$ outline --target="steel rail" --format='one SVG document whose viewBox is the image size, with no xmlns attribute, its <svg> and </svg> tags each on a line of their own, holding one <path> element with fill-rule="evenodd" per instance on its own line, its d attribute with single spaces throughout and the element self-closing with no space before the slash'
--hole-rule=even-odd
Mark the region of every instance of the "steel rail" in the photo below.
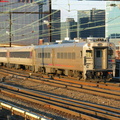
<svg viewBox="0 0 120 120">
<path fill-rule="evenodd" d="M 110 83 L 103 83 L 105 84 L 99 83 L 95 83 L 80 81 L 76 80 L 66 79 L 62 78 L 54 77 L 54 80 L 62 81 L 71 83 L 72 85 L 73 83 L 76 84 L 80 85 L 84 86 L 82 85 L 89 86 L 100 88 L 114 90 L 120 91 L 120 84 L 114 85 L 116 84 Z M 30 72 L 27 72 L 27 74 L 25 74 L 25 71 L 23 76 L 23 72 L 22 70 L 22 74 L 20 70 L 12 70 L 15 71 L 13 72 L 11 71 L 9 71 L 11 75 L 12 74 L 20 75 L 20 72 L 22 76 L 27 77 L 28 77 Z M 33 77 L 37 79 L 41 77 L 34 77 L 35 75 L 38 76 L 42 76 L 40 74 L 32 73 Z M 8 70 L 8 68 L 4 68 L 4 70 Z M 16 72 L 15 74 L 14 72 Z M 48 76 L 47 78 L 49 78 Z"/>
<path fill-rule="evenodd" d="M 120 100 L 120 92 L 107 90 L 106 89 L 102 89 L 95 87 L 88 86 L 79 84 L 71 83 L 64 81 L 64 82 L 57 80 L 58 81 L 54 80 L 45 78 L 40 78 L 39 80 L 37 79 L 31 78 L 27 78 L 27 80 L 31 80 L 37 82 L 46 84 L 59 87 L 66 88 L 72 90 L 83 92 L 91 94 L 100 96 L 114 99 Z"/>
<path fill-rule="evenodd" d="M 39 105 L 42 105 L 42 108 L 45 108 L 49 110 L 50 109 L 56 110 L 55 111 L 60 113 L 61 115 L 64 114 L 62 115 L 66 114 L 67 116 L 71 115 L 69 116 L 75 116 L 73 117 L 81 119 L 83 118 L 87 119 L 98 120 L 98 118 L 93 117 L 82 113 L 80 112 L 74 111 L 76 110 L 69 109 L 65 107 L 63 107 L 59 105 L 56 105 L 58 104 L 54 101 L 51 101 L 51 104 L 50 101 L 40 98 L 32 96 L 26 94 L 20 93 L 14 91 L 2 89 L 1 88 L 0 92 L 2 92 L 2 93 L 10 95 L 11 97 L 13 96 L 15 98 L 19 98 L 23 100 L 25 100 L 32 103 Z"/>
<path fill-rule="evenodd" d="M 60 97 L 57 97 L 57 98 L 54 96 L 55 97 L 51 96 L 53 97 L 46 95 L 41 94 L 43 95 L 40 94 L 42 93 L 37 93 L 34 91 L 30 91 L 29 89 L 29 91 L 24 89 L 18 88 L 16 88 L 18 92 L 19 91 L 23 93 L 25 93 L 39 97 L 43 98 L 39 100 L 42 101 L 45 99 L 45 101 L 49 103 L 50 100 L 53 100 L 52 104 L 56 104 L 56 102 L 53 101 L 57 101 L 57 106 L 58 105 L 71 109 L 82 111 L 87 113 L 88 114 L 96 115 L 97 113 L 97 116 L 101 117 L 106 116 L 106 118 L 110 118 L 109 119 L 113 118 L 116 119 L 113 117 L 119 117 L 120 119 L 120 110 L 118 109 L 107 107 L 105 106 L 102 108 L 102 106 L 96 105 L 93 107 L 89 102 L 89 107 L 87 103 L 87 106 L 84 101 L 84 104 L 80 104 L 78 101 L 77 103 L 75 99 L 74 102 L 72 99 L 72 101 L 69 99 L 65 99 L 64 97 L 64 101 L 62 97 L 60 100 Z M 98 108 L 95 108 L 95 106 L 99 107 Z M 59 102 L 61 103 L 58 104 L 58 102 Z M 73 102 L 72 103 L 72 104 L 69 103 Z M 116 113 L 114 112 L 115 110 L 116 112 Z M 101 108 L 103 109 L 99 109 Z"/>
</svg>

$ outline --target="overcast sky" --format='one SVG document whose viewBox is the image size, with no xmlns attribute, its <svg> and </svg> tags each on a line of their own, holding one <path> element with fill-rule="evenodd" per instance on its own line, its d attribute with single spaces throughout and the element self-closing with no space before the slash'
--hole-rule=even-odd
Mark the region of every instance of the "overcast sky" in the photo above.
<svg viewBox="0 0 120 120">
<path fill-rule="evenodd" d="M 105 9 L 105 3 L 107 2 L 103 1 L 85 1 L 71 0 L 52 0 L 52 8 L 55 9 L 60 9 L 61 11 L 61 21 L 65 21 L 67 17 L 68 18 L 75 18 L 76 21 L 77 19 L 77 10 L 89 10 L 93 8 L 101 9 Z"/>
</svg>

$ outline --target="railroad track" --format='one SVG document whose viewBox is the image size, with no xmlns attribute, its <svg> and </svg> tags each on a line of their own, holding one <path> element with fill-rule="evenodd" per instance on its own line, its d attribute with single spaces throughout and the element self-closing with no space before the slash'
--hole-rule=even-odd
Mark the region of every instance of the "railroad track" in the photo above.
<svg viewBox="0 0 120 120">
<path fill-rule="evenodd" d="M 33 103 L 37 105 L 42 105 L 42 107 L 46 109 L 47 108 L 48 110 L 52 110 L 56 113 L 65 117 L 76 120 L 85 119 L 91 120 L 90 119 L 94 120 L 99 119 L 104 120 L 102 119 L 111 120 L 119 120 L 120 118 L 120 109 L 115 108 L 101 105 L 89 103 L 90 102 L 85 102 L 78 100 L 67 98 L 56 95 L 48 94 L 49 93 L 40 92 L 32 90 L 25 89 L 13 86 L 6 84 L 2 84 L 1 82 L 0 86 L 1 86 L 0 92 L 3 94 L 6 94 L 14 98 L 18 98 L 22 100 L 25 100 L 29 102 Z"/>
<path fill-rule="evenodd" d="M 92 81 L 94 80 L 85 81 L 83 80 L 79 81 L 75 79 L 70 77 L 68 78 L 69 77 L 64 77 L 62 76 L 60 80 L 58 77 L 54 77 L 54 79 L 58 80 L 61 81 L 59 80 L 63 81 L 67 81 L 71 83 L 75 83 L 83 85 L 95 86 L 96 87 L 108 89 L 115 90 L 120 90 L 120 83 L 112 83 L 108 81 L 109 82 L 105 83 L 102 81 L 101 82 L 97 80 L 95 81 L 96 80 Z M 41 78 L 42 77 L 47 78 L 51 78 L 46 75 L 42 75 L 41 73 L 32 73 L 29 71 L 12 69 L 3 67 L 0 69 L 2 73 L 3 69 L 5 73 L 6 72 L 12 74 L 12 73 L 16 75 L 19 75 L 28 77 L 30 73 L 32 77 L 35 78 Z"/>
<path fill-rule="evenodd" d="M 106 86 L 105 84 L 105 86 L 101 84 L 89 83 L 74 81 L 69 80 L 62 78 L 64 79 L 56 78 L 52 79 L 48 78 L 45 78 L 32 76 L 29 78 L 28 79 L 28 74 L 18 73 L 13 71 L 13 72 L 11 71 L 3 70 L 2 73 L 12 75 L 10 76 L 14 75 L 14 77 L 23 78 L 25 80 L 27 79 L 28 80 L 40 83 L 44 83 L 45 84 L 54 86 L 64 88 L 71 90 L 73 90 L 87 93 L 95 95 L 100 96 L 107 98 L 111 98 L 113 99 L 120 100 L 120 87 L 112 86 L 114 87 L 110 86 Z M 103 88 L 105 89 L 102 89 Z"/>
</svg>

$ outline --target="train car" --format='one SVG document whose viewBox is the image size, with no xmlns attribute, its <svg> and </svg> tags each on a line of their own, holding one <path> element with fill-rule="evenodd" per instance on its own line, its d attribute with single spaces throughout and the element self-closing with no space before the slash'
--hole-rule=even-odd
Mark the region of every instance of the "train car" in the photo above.
<svg viewBox="0 0 120 120">
<path fill-rule="evenodd" d="M 39 72 L 39 71 L 46 74 L 57 75 L 64 75 L 76 77 L 79 79 L 83 78 L 84 79 L 108 78 L 115 76 L 115 46 L 114 44 L 102 39 L 88 39 L 90 40 L 80 42 L 78 43 L 73 43 L 55 44 L 49 45 L 29 46 L 22 47 L 6 48 L 1 48 L 0 51 L 0 61 L 1 65 L 4 65 L 10 67 L 28 69 L 35 72 Z"/>
<path fill-rule="evenodd" d="M 80 79 L 81 78 L 87 79 L 89 78 L 93 78 L 104 77 L 109 78 L 115 75 L 115 45 L 102 39 L 103 40 L 93 40 L 85 41 L 78 43 L 56 44 L 50 45 L 37 46 L 35 47 L 36 59 L 36 72 L 37 70 L 45 73 L 60 74 L 77 77 Z"/>
<path fill-rule="evenodd" d="M 34 71 L 35 67 L 35 61 L 34 63 L 35 59 L 34 53 L 35 55 L 34 50 L 34 46 L 25 46 L 23 47 L 15 47 L 8 49 L 9 59 L 9 67 L 14 67 L 19 68 L 28 69 L 32 71 Z"/>
<path fill-rule="evenodd" d="M 120 77 L 120 45 L 116 45 L 116 70 L 115 75 L 116 77 Z"/>
<path fill-rule="evenodd" d="M 34 46 L 25 46 L 23 47 L 18 47 L 4 48 L 0 48 L 0 61 L 1 65 L 3 65 L 11 68 L 13 67 L 17 69 L 19 68 L 28 69 L 34 71 L 35 68 L 35 64 L 34 60 L 35 62 L 34 50 Z"/>
<path fill-rule="evenodd" d="M 8 64 L 8 56 L 7 58 L 8 55 L 8 51 L 7 53 L 8 49 L 6 48 L 0 48 L 0 65 L 3 66 L 7 66 Z"/>
</svg>

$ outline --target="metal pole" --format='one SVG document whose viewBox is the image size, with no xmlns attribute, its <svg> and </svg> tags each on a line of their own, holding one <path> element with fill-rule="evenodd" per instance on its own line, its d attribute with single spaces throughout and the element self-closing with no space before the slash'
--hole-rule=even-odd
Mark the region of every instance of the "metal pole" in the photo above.
<svg viewBox="0 0 120 120">
<path fill-rule="evenodd" d="M 52 14 L 51 5 L 51 0 L 49 0 L 49 42 L 52 42 L 52 35 L 51 26 L 52 24 L 51 23 L 52 19 L 51 12 Z"/>
<path fill-rule="evenodd" d="M 119 76 L 117 77 L 120 77 L 120 63 L 118 63 L 119 65 L 119 69 L 118 67 L 119 71 Z"/>
<path fill-rule="evenodd" d="M 41 21 L 42 17 L 43 4 L 38 4 L 39 8 L 39 36 L 38 45 L 39 43 L 40 38 L 41 40 L 42 30 L 42 19 Z"/>
<path fill-rule="evenodd" d="M 11 12 L 9 12 L 10 19 L 10 23 L 8 24 L 10 24 L 9 31 L 9 45 L 11 48 L 11 23 L 12 25 L 11 20 Z"/>
</svg>

